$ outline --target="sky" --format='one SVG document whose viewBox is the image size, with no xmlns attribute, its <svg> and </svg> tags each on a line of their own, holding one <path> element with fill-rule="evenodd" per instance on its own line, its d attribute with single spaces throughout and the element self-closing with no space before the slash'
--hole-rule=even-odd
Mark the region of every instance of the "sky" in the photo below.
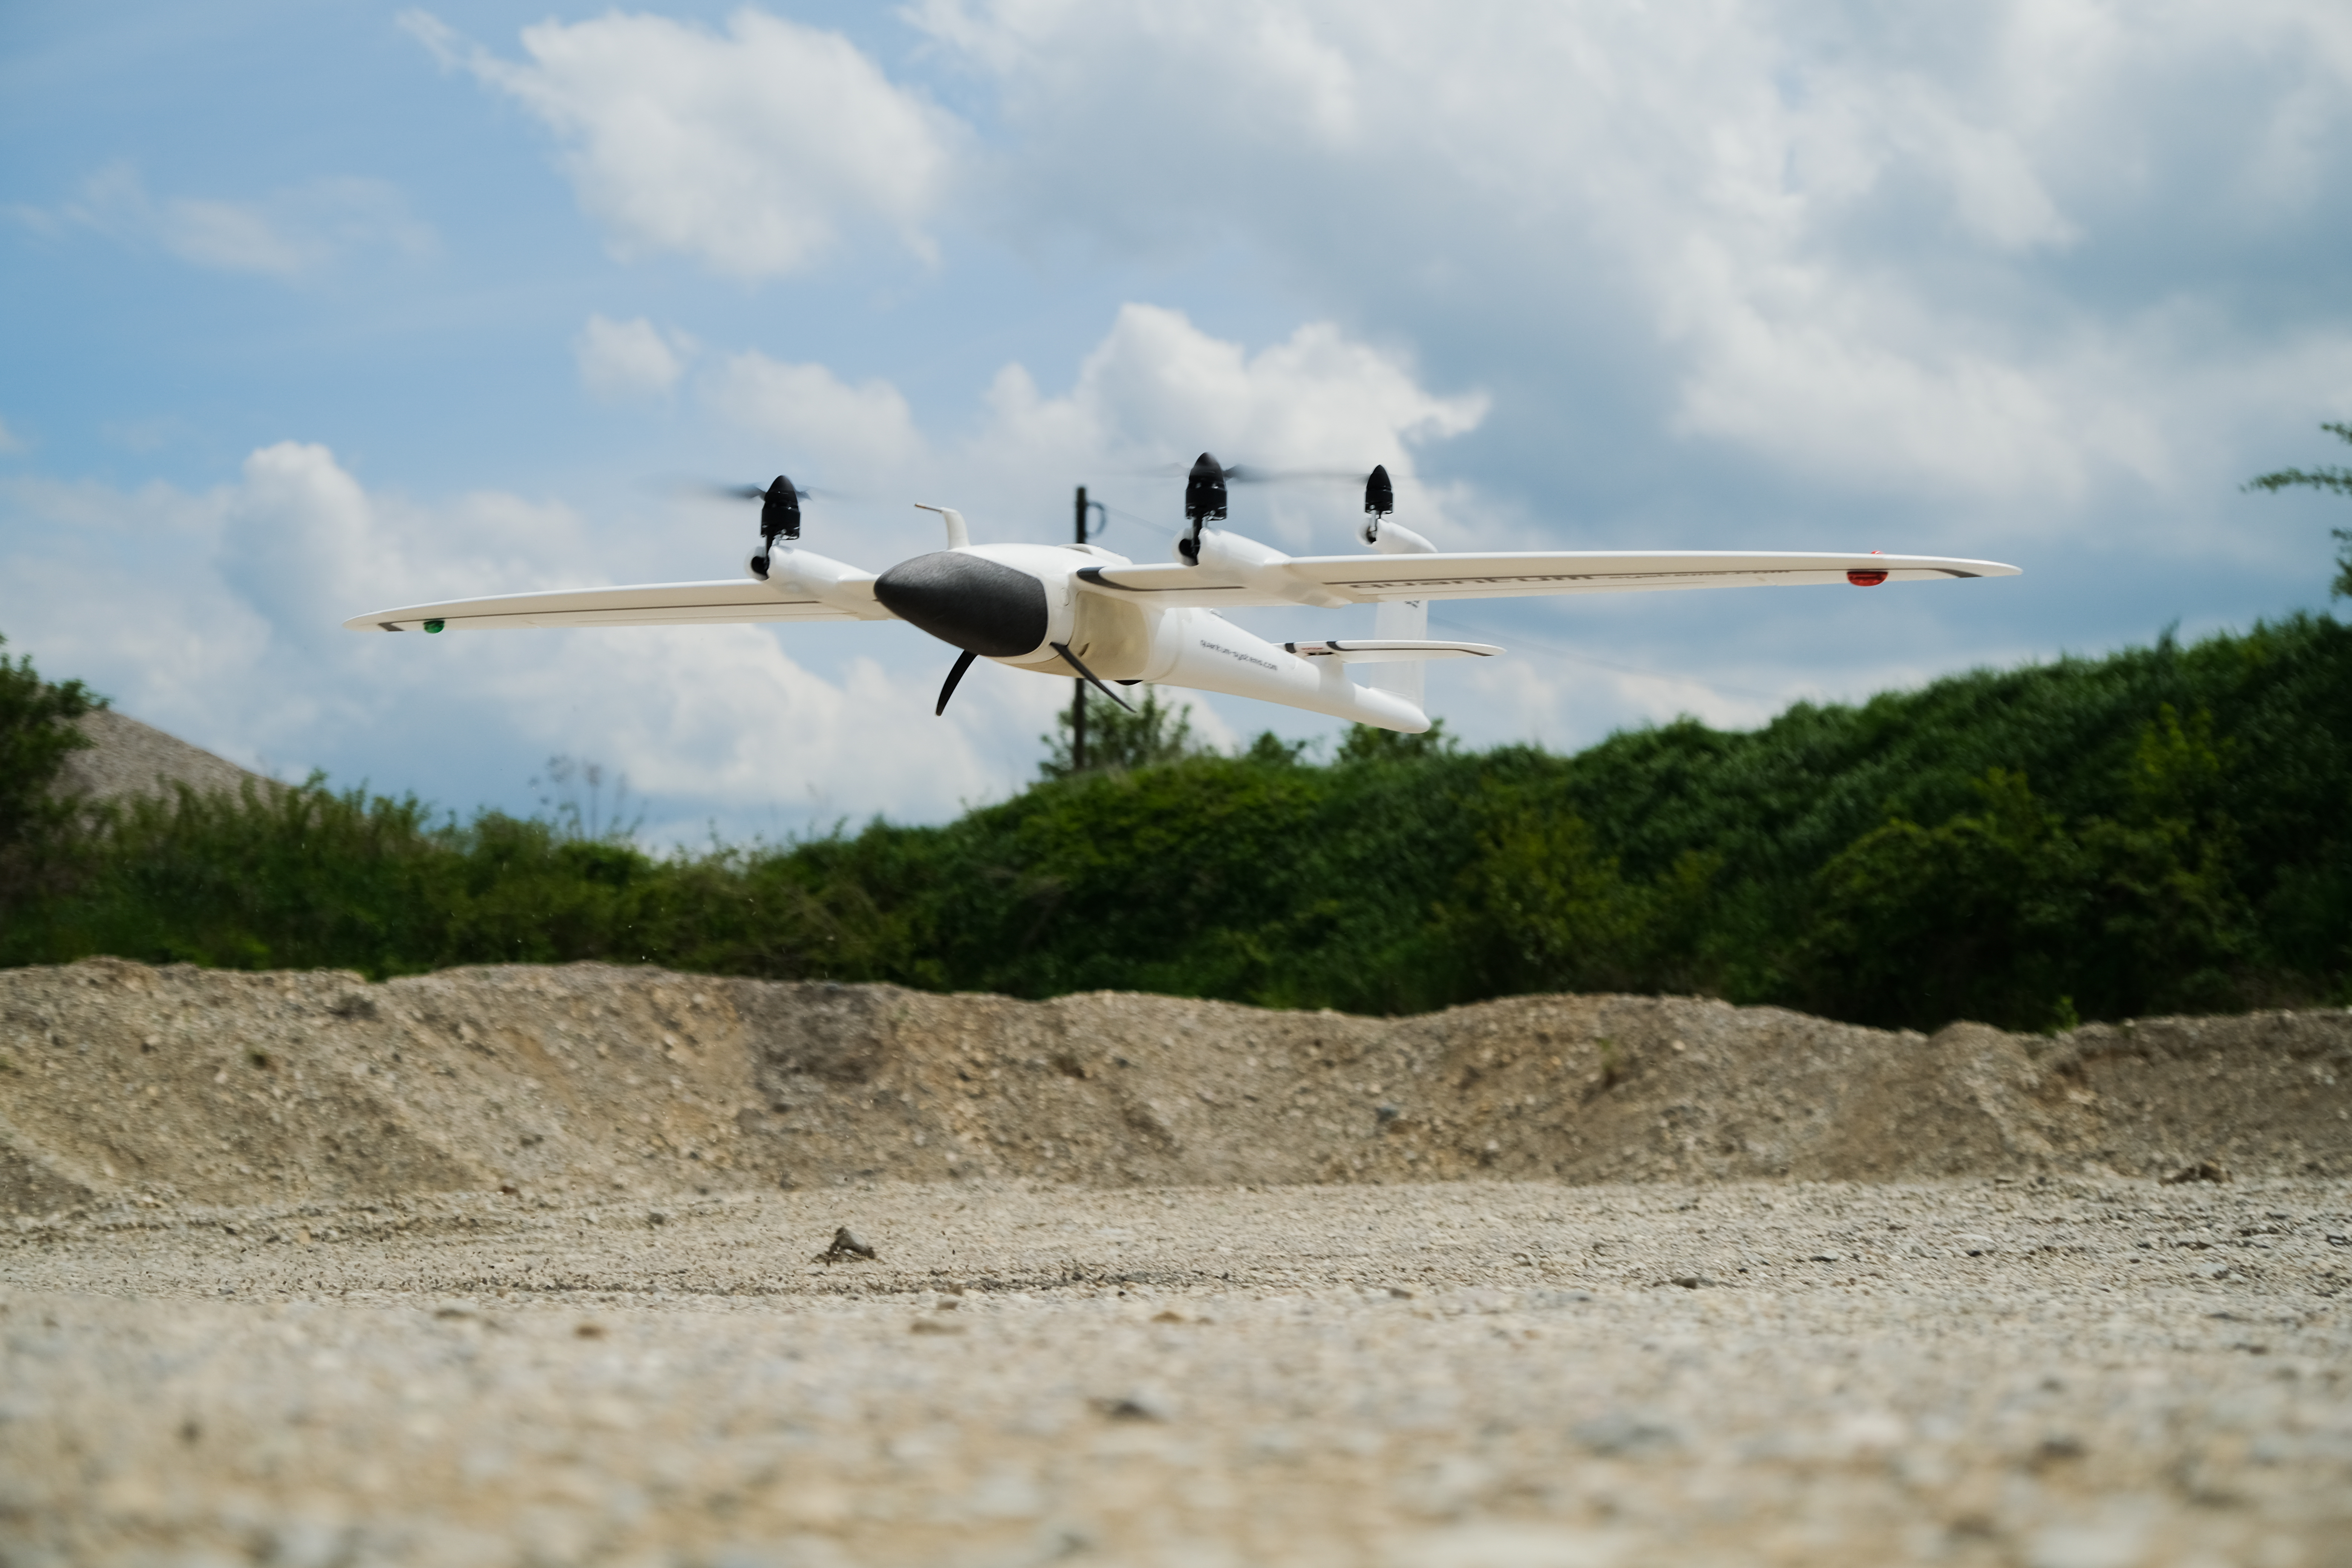
<svg viewBox="0 0 2352 1568">
<path fill-rule="evenodd" d="M 2326 607 L 2338 498 L 2242 491 L 2252 474 L 2352 457 L 2316 426 L 2352 416 L 2352 10 L 2336 0 L 1857 4 L 1011 0 L 604 10 L 512 5 L 9 0 L 0 13 L 0 632 L 53 679 L 78 676 L 131 714 L 266 773 L 420 796 L 453 811 L 540 809 L 557 755 L 626 777 L 649 844 L 781 840 L 872 818 L 935 823 L 1025 786 L 1070 684 L 985 664 L 932 716 L 952 651 L 904 625 L 594 629 L 402 638 L 342 631 L 362 611 L 471 594 L 734 575 L 755 536 L 756 509 L 695 488 L 790 477 L 808 488 L 806 546 L 875 571 L 943 542 L 925 502 L 960 508 L 981 542 L 1069 538 L 1074 486 L 1108 505 L 1105 547 L 1169 560 L 1188 460 L 1392 471 L 1403 521 L 1447 549 L 1880 549 L 2010 561 L 2024 576 L 1969 583 L 1439 604 L 1432 633 L 1501 643 L 1508 658 L 1431 666 L 1429 708 L 1464 742 L 1572 749 L 1677 715 L 1750 728 L 1795 700 L 1849 701 L 1969 668 L 2084 655 Z M 1353 549 L 1349 486 L 1236 489 L 1232 526 L 1300 554 Z M 1265 731 L 1334 745 L 1333 721 L 1240 700 L 1196 698 L 1196 730 L 1228 746 Z M 1368 631 L 1369 609 L 1235 615 L 1277 637 Z"/>
</svg>

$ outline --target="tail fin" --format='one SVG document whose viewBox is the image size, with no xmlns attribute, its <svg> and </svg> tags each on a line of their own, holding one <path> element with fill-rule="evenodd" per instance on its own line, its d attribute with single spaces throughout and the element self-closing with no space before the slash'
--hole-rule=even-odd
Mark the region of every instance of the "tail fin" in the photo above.
<svg viewBox="0 0 2352 1568">
<path fill-rule="evenodd" d="M 1383 640 L 1426 640 L 1428 617 L 1426 601 L 1382 601 L 1375 608 L 1374 638 Z M 1368 684 L 1399 697 L 1417 709 L 1423 709 L 1424 664 L 1418 658 L 1376 666 Z"/>
</svg>

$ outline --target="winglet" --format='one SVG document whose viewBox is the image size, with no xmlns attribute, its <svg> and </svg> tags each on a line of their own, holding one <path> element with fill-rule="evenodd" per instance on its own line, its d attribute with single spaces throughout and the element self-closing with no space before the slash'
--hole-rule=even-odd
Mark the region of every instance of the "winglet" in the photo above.
<svg viewBox="0 0 2352 1568">
<path fill-rule="evenodd" d="M 922 503 L 913 503 L 918 510 L 930 510 L 940 515 L 945 522 L 949 546 L 950 550 L 968 547 L 971 543 L 969 530 L 961 514 L 956 510 Z"/>
</svg>

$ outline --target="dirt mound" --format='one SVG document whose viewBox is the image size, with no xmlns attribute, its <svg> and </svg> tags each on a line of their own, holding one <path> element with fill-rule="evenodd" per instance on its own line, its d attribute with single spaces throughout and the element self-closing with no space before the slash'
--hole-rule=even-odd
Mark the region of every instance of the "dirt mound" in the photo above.
<svg viewBox="0 0 2352 1568">
<path fill-rule="evenodd" d="M 33 1215 L 100 1201 L 217 1204 L 375 1197 L 429 1191 L 721 1190 L 876 1178 L 923 1181 L 1014 1177 L 1097 1185 L 1428 1181 L 1475 1176 L 1580 1182 L 1784 1178 L 1876 1180 L 2105 1169 L 2128 1174 L 2352 1174 L 2352 1014 L 2316 1012 L 2099 1026 L 2048 1039 L 1958 1024 L 1930 1037 L 1844 1026 L 1776 1009 L 1624 996 L 1523 997 L 1394 1021 L 1108 993 L 1035 1003 L 864 986 L 772 984 L 591 965 L 462 970 L 373 985 L 350 973 L 243 974 L 104 961 L 0 973 L 0 1210 Z"/>
<path fill-rule="evenodd" d="M 224 793 L 236 796 L 247 783 L 266 791 L 285 786 L 110 708 L 85 713 L 78 726 L 93 745 L 67 756 L 58 781 L 58 794 L 109 799 L 138 795 L 168 794 L 174 784 L 184 784 L 201 794 Z"/>
</svg>

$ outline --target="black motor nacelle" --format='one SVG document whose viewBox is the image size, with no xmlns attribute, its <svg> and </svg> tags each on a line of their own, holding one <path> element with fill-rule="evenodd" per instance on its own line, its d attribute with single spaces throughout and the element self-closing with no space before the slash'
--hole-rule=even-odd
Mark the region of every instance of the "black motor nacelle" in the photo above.
<svg viewBox="0 0 2352 1568">
<path fill-rule="evenodd" d="M 1384 465 L 1376 465 L 1370 474 L 1365 487 L 1363 510 L 1368 519 L 1361 528 L 1360 534 L 1366 542 L 1377 544 L 1382 521 L 1394 510 L 1393 488 Z"/>
<path fill-rule="evenodd" d="M 762 496 L 760 547 L 748 563 L 753 575 L 763 580 L 767 577 L 771 554 L 778 537 L 791 542 L 799 540 L 801 528 L 798 489 L 787 477 L 779 474 Z"/>
<path fill-rule="evenodd" d="M 1188 473 L 1184 504 L 1184 516 L 1197 526 L 1210 521 L 1222 521 L 1228 517 L 1225 470 L 1210 453 L 1202 452 Z"/>
<path fill-rule="evenodd" d="M 1188 561 L 1198 561 L 1200 531 L 1210 521 L 1226 520 L 1228 513 L 1225 470 L 1210 453 L 1202 452 L 1188 473 L 1184 502 L 1184 514 L 1190 526 L 1185 536 L 1178 542 L 1178 551 Z"/>
<path fill-rule="evenodd" d="M 763 496 L 761 529 L 763 541 L 772 542 L 778 537 L 795 542 L 800 537 L 801 521 L 798 489 L 787 477 L 778 475 Z"/>
</svg>

